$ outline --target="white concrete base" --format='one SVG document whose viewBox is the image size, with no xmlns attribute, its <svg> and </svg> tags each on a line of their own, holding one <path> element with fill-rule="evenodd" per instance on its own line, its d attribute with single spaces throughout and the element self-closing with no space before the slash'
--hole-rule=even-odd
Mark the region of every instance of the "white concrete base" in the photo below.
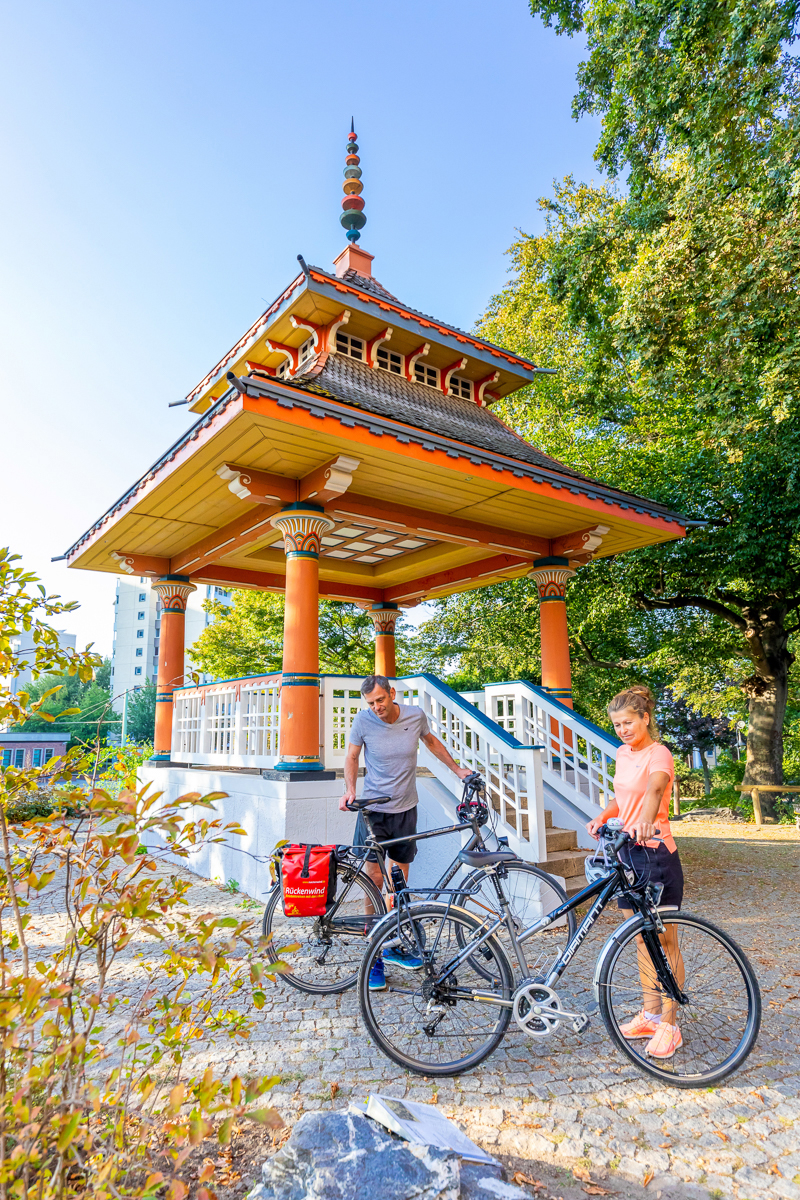
<svg viewBox="0 0 800 1200">
<path fill-rule="evenodd" d="M 339 811 L 338 802 L 342 794 L 342 779 L 301 782 L 288 782 L 265 779 L 261 776 L 194 768 L 151 768 L 144 766 L 139 773 L 139 779 L 172 800 L 188 793 L 227 792 L 226 798 L 214 800 L 214 815 L 196 805 L 184 810 L 188 820 L 208 819 L 210 814 L 225 823 L 236 822 L 247 832 L 243 835 L 226 834 L 225 844 L 205 845 L 187 859 L 172 859 L 198 875 L 226 884 L 233 879 L 239 883 L 241 891 L 262 901 L 271 886 L 268 865 L 254 861 L 252 854 L 267 859 L 279 841 L 351 844 L 355 821 L 354 814 Z"/>
<path fill-rule="evenodd" d="M 226 884 L 235 879 L 243 893 L 262 901 L 271 888 L 269 864 L 256 862 L 254 857 L 268 859 L 279 841 L 331 844 L 352 844 L 356 815 L 338 810 L 338 804 L 344 787 L 341 779 L 295 782 L 264 779 L 261 775 L 249 775 L 203 768 L 155 768 L 144 766 L 139 770 L 139 780 L 172 801 L 188 793 L 226 792 L 226 797 L 214 801 L 214 813 L 195 804 L 183 810 L 187 820 L 218 819 L 224 824 L 236 822 L 246 831 L 244 835 L 227 834 L 223 843 L 202 846 L 187 859 L 168 857 L 197 875 Z M 420 842 L 409 876 L 412 885 L 433 887 L 470 836 L 468 832 L 450 834 Z M 458 822 L 455 797 L 435 778 L 417 777 L 417 788 L 419 799 L 418 828 L 420 832 Z M 154 835 L 143 840 L 151 846 L 164 845 Z"/>
</svg>

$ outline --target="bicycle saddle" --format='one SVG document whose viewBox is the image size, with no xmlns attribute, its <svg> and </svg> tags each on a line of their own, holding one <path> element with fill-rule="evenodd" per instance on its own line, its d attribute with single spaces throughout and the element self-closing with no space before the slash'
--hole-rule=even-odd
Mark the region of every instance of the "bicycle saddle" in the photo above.
<svg viewBox="0 0 800 1200">
<path fill-rule="evenodd" d="M 486 851 L 473 851 L 463 850 L 458 855 L 459 861 L 471 867 L 478 867 L 489 866 L 519 860 L 517 854 L 510 850 Z"/>
</svg>

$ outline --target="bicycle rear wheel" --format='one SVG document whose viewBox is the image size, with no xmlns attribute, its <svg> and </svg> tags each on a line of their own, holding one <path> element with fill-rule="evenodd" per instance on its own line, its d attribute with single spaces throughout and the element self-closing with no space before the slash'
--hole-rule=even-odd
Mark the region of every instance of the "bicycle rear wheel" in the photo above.
<svg viewBox="0 0 800 1200">
<path fill-rule="evenodd" d="M 541 917 L 567 902 L 566 892 L 554 878 L 536 866 L 521 861 L 507 863 L 499 881 L 508 900 L 517 935 Z M 577 928 L 574 912 L 570 913 L 523 944 L 522 948 L 527 964 L 526 976 L 535 977 L 544 976 L 566 947 Z M 491 874 L 486 868 L 479 868 L 468 875 L 463 882 L 464 891 L 455 903 L 483 919 L 489 911 L 500 914 L 501 909 Z M 502 926 L 495 935 L 513 962 L 514 953 L 506 926 Z M 475 965 L 481 970 L 481 962 L 478 958 Z"/>
<path fill-rule="evenodd" d="M 643 984 L 666 999 L 648 951 L 637 940 L 644 925 L 642 918 L 620 937 L 612 936 L 610 951 L 604 955 L 599 976 L 600 1010 L 608 1033 L 625 1055 L 645 1074 L 678 1088 L 694 1088 L 713 1085 L 740 1067 L 754 1045 L 760 1027 L 761 1001 L 757 978 L 744 952 L 728 934 L 702 918 L 678 912 L 662 914 L 662 921 L 680 955 L 680 961 L 666 945 L 667 956 L 680 985 L 680 975 L 686 973 L 682 988 L 688 1002 L 677 1007 L 674 1023 L 680 1027 L 682 1042 L 671 1058 L 659 1059 L 647 1054 L 648 1040 L 627 1041 L 619 1027 L 642 1008 Z"/>
<path fill-rule="evenodd" d="M 470 1070 L 490 1055 L 501 1041 L 510 1021 L 513 972 L 505 951 L 494 938 L 487 939 L 448 979 L 437 982 L 445 967 L 477 933 L 482 923 L 469 912 L 433 902 L 413 904 L 400 920 L 399 931 L 402 944 L 415 955 L 421 952 L 426 965 L 416 971 L 404 970 L 385 960 L 386 991 L 370 991 L 368 984 L 373 964 L 398 937 L 398 922 L 387 918 L 373 934 L 359 972 L 359 999 L 365 1026 L 379 1049 L 402 1068 L 427 1076 L 451 1076 Z M 483 962 L 492 977 L 491 982 L 475 969 L 474 958 Z"/>
<path fill-rule="evenodd" d="M 291 968 L 280 977 L 296 989 L 313 994 L 340 993 L 354 986 L 358 976 L 358 968 L 367 943 L 367 934 L 375 922 L 375 914 L 382 917 L 387 911 L 383 895 L 366 874 L 340 862 L 337 867 L 337 897 L 345 896 L 331 917 L 286 917 L 283 910 L 281 885 L 277 883 L 268 897 L 262 924 L 263 936 L 272 936 L 264 951 L 268 962 L 275 963 L 281 957 Z M 297 948 L 281 954 L 282 948 L 290 946 Z"/>
</svg>

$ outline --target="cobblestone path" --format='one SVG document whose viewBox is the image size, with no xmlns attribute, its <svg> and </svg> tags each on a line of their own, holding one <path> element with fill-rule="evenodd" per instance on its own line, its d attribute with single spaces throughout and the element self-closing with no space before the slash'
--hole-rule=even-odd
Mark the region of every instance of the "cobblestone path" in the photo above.
<svg viewBox="0 0 800 1200">
<path fill-rule="evenodd" d="M 751 957 L 762 986 L 764 1009 L 761 1037 L 745 1068 L 716 1090 L 688 1091 L 664 1088 L 643 1077 L 614 1050 L 597 1015 L 582 1037 L 567 1031 L 535 1044 L 513 1026 L 499 1050 L 473 1073 L 433 1084 L 399 1069 L 370 1044 L 361 1026 L 354 993 L 315 999 L 281 984 L 269 993 L 252 1039 L 232 1051 L 226 1044 L 203 1049 L 196 1062 L 242 1074 L 272 1071 L 283 1076 L 271 1099 L 288 1123 L 310 1109 L 339 1108 L 373 1090 L 439 1105 L 485 1148 L 516 1158 L 594 1170 L 647 1186 L 647 1195 L 800 1200 L 800 939 L 796 918 L 800 862 L 800 833 L 789 827 L 756 828 L 735 824 L 685 822 L 676 829 L 687 880 L 686 910 L 705 915 L 729 931 Z M 566 975 L 563 998 L 587 1003 L 595 957 L 615 918 L 598 925 Z M 189 895 L 198 912 L 236 912 L 237 900 L 213 884 L 198 880 Z M 129 995 L 138 989 L 135 965 L 121 965 Z M 57 916 L 40 914 L 36 923 L 43 935 Z"/>
</svg>

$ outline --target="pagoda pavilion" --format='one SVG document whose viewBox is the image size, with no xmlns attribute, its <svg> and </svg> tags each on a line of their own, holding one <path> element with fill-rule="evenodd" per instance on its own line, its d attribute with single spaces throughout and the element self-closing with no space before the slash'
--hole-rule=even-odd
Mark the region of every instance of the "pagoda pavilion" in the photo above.
<svg viewBox="0 0 800 1200">
<path fill-rule="evenodd" d="M 547 370 L 510 351 L 410 307 L 376 280 L 372 256 L 358 244 L 365 217 L 356 134 L 351 131 L 347 145 L 342 222 L 348 242 L 329 271 L 300 261 L 296 277 L 186 397 L 196 422 L 67 551 L 70 568 L 149 576 L 162 599 L 154 762 L 170 763 L 174 690 L 184 685 L 184 614 L 187 597 L 201 582 L 286 594 L 278 769 L 300 780 L 324 768 L 320 755 L 318 597 L 354 602 L 368 608 L 376 628 L 375 671 L 395 677 L 394 630 L 400 609 L 433 598 L 525 576 L 535 578 L 541 603 L 542 686 L 556 699 L 571 706 L 570 656 L 565 601 L 566 582 L 590 559 L 684 536 L 680 517 L 660 504 L 597 482 L 544 454 L 495 416 L 493 405 Z"/>
</svg>

